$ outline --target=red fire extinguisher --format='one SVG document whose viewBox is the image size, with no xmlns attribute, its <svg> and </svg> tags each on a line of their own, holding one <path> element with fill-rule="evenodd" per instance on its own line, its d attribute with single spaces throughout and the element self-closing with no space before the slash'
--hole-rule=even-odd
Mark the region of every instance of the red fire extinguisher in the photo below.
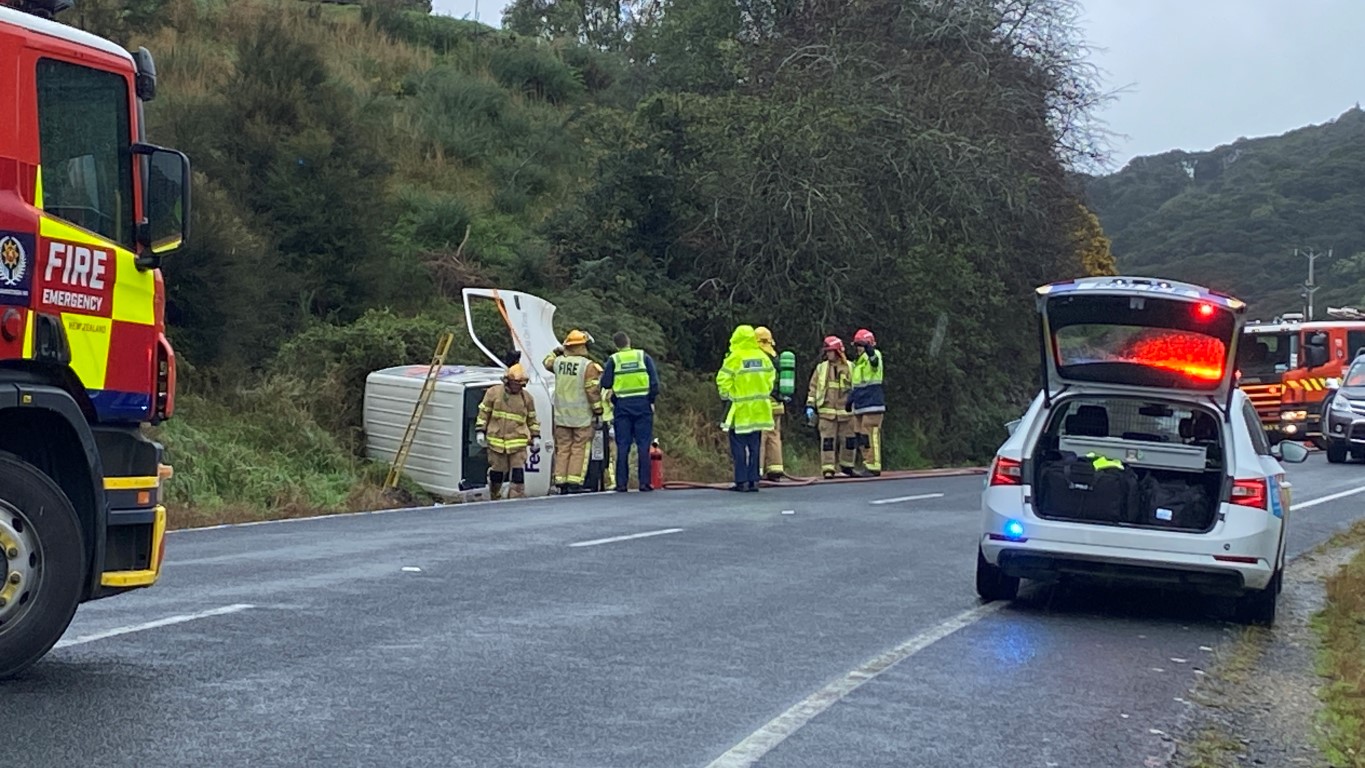
<svg viewBox="0 0 1365 768">
<path fill-rule="evenodd" d="M 651 487 L 655 489 L 662 489 L 663 485 L 663 463 L 664 455 L 660 447 L 657 438 L 652 442 L 649 454 L 651 465 Z"/>
</svg>

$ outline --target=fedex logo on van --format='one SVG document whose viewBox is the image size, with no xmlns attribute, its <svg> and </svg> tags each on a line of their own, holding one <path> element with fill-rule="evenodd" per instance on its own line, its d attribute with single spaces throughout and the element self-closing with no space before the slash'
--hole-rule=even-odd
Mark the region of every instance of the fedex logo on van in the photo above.
<svg viewBox="0 0 1365 768">
<path fill-rule="evenodd" d="M 69 311 L 108 316 L 116 263 L 113 253 L 106 249 L 54 241 L 48 241 L 40 303 L 42 307 L 59 311 Z"/>
</svg>

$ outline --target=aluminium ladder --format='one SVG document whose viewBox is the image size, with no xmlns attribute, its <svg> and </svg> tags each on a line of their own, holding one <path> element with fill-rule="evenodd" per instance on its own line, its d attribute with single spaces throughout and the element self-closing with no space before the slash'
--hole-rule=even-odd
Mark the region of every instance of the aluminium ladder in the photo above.
<svg viewBox="0 0 1365 768">
<path fill-rule="evenodd" d="M 454 333 L 446 332 L 439 340 L 425 380 L 404 435 L 384 483 L 384 490 L 396 488 L 400 476 L 409 454 L 426 407 L 433 393 L 446 357 L 453 343 Z"/>
</svg>

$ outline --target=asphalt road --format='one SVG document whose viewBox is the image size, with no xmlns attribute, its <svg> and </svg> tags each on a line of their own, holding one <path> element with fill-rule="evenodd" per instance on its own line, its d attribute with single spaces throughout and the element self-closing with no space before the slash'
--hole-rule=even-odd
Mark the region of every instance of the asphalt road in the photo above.
<svg viewBox="0 0 1365 768">
<path fill-rule="evenodd" d="M 1081 588 L 1027 589 L 1019 602 L 980 607 L 972 585 L 981 476 L 771 490 L 758 494 L 687 491 L 508 502 L 173 533 L 161 585 L 83 607 L 61 646 L 21 679 L 0 686 L 0 737 L 6 766 L 153 765 L 708 766 L 1030 766 L 1161 765 L 1186 706 L 1182 701 L 1219 644 L 1236 632 L 1221 602 L 1170 594 Z M 1317 456 L 1290 470 L 1295 489 L 1290 556 L 1311 548 L 1365 513 L 1365 494 L 1312 503 L 1365 485 L 1365 465 L 1330 466 Z"/>
</svg>

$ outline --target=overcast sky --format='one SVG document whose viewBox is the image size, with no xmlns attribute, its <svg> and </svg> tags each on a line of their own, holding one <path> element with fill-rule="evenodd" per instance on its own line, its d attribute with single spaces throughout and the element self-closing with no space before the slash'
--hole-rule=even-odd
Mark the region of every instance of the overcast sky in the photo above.
<svg viewBox="0 0 1365 768">
<path fill-rule="evenodd" d="M 1110 131 L 1124 135 L 1112 138 L 1115 170 L 1133 157 L 1174 149 L 1205 150 L 1245 137 L 1275 135 L 1303 125 L 1328 121 L 1365 98 L 1365 0 L 1083 0 L 1085 30 L 1108 89 L 1126 89 L 1101 115 Z M 505 0 L 433 0 L 436 12 L 474 18 L 476 6 L 481 22 L 498 25 Z"/>
</svg>

